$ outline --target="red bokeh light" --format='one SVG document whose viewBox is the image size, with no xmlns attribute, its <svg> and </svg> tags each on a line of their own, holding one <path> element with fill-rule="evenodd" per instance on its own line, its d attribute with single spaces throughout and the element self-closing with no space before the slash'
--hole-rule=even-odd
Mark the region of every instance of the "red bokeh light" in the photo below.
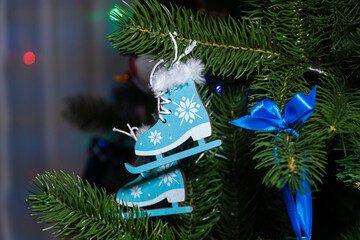
<svg viewBox="0 0 360 240">
<path fill-rule="evenodd" d="M 34 63 L 35 61 L 35 55 L 34 53 L 29 51 L 30 52 L 26 52 L 24 55 L 23 59 L 25 64 L 30 65 Z"/>
</svg>

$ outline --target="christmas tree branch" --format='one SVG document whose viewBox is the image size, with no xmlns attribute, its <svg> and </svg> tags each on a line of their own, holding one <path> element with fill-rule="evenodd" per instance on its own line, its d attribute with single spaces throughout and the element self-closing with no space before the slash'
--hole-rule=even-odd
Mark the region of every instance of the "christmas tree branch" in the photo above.
<svg viewBox="0 0 360 240">
<path fill-rule="evenodd" d="M 359 27 L 360 20 L 359 1 L 355 0 L 343 0 L 345 1 L 329 0 L 324 1 L 318 0 L 311 1 L 305 1 L 301 2 L 303 10 L 304 16 L 302 23 L 305 28 L 313 30 L 306 39 L 306 47 L 309 51 L 308 52 L 309 57 L 322 61 L 323 66 L 334 66 L 334 64 L 346 67 L 344 63 L 343 65 L 344 58 L 355 55 L 353 54 L 354 43 L 349 40 L 349 36 L 355 33 L 355 27 Z"/>
<path fill-rule="evenodd" d="M 360 190 L 360 167 L 359 169 L 360 161 L 360 153 L 359 151 L 360 147 L 360 143 L 358 142 L 357 142 L 353 144 L 354 148 L 355 149 L 348 149 L 348 155 L 341 159 L 335 160 L 339 165 L 340 169 L 339 173 L 336 176 L 347 185 L 351 186 Z"/>
<path fill-rule="evenodd" d="M 203 98 L 206 99 L 207 109 L 212 112 L 212 120 L 215 138 L 222 138 L 224 144 L 218 150 L 215 157 L 217 170 L 220 174 L 220 180 L 221 186 L 218 191 L 220 192 L 220 200 L 217 206 L 220 218 L 213 230 L 213 235 L 217 239 L 252 239 L 254 231 L 263 236 L 267 236 L 272 239 L 288 233 L 285 229 L 289 229 L 288 220 L 280 194 L 272 189 L 264 187 L 261 183 L 263 176 L 263 171 L 258 171 L 254 170 L 255 163 L 252 159 L 252 154 L 248 150 L 251 146 L 251 140 L 254 136 L 253 132 L 233 126 L 228 123 L 236 116 L 245 114 L 248 101 L 249 86 L 240 86 L 233 80 L 224 80 L 221 85 L 222 93 L 215 92 L 211 81 L 209 81 L 209 87 L 203 89 Z M 272 236 L 273 228 L 264 227 L 266 220 L 260 217 L 264 212 L 275 217 L 273 221 L 278 228 L 283 230 L 275 236 Z M 216 83 L 217 79 L 212 82 Z"/>
<path fill-rule="evenodd" d="M 289 57 L 288 61 L 290 60 L 301 63 L 309 60 L 306 54 L 306 40 L 311 32 L 311 29 L 304 28 L 302 16 L 303 8 L 302 3 L 298 1 L 278 1 L 274 2 L 264 1 L 250 1 L 250 3 L 254 8 L 250 15 L 251 18 L 261 18 L 263 25 L 270 29 L 271 29 L 272 39 L 275 45 L 280 46 L 283 54 Z"/>
<path fill-rule="evenodd" d="M 122 123 L 121 118 L 118 113 L 118 110 L 115 105 L 107 102 L 102 99 L 89 96 L 79 95 L 80 96 L 68 97 L 66 100 L 66 108 L 62 112 L 63 117 L 68 121 L 76 126 L 82 130 L 89 131 L 98 130 L 103 131 L 107 131 L 120 122 Z"/>
<path fill-rule="evenodd" d="M 360 74 L 360 27 L 356 27 L 356 32 L 351 33 L 349 41 L 346 42 L 349 44 L 345 45 L 348 47 L 346 53 L 344 54 L 345 58 L 344 63 L 346 64 L 343 64 L 344 68 L 352 73 L 352 81 L 359 78 Z"/>
<path fill-rule="evenodd" d="M 307 61 L 322 61 L 325 66 L 336 63 L 345 67 L 342 63 L 345 58 L 350 60 L 354 53 L 355 42 L 359 43 L 358 38 L 354 42 L 347 38 L 354 33 L 360 22 L 359 2 L 356 0 L 345 0 L 340 2 L 335 0 L 328 0 L 324 1 L 320 0 L 302 1 L 295 0 L 291 1 L 277 1 L 273 2 L 264 0 L 248 0 L 246 1 L 253 9 L 250 11 L 244 11 L 254 18 L 261 18 L 264 26 L 271 27 L 275 40 L 279 46 L 283 46 L 282 53 L 289 56 L 300 56 Z"/>
<path fill-rule="evenodd" d="M 344 233 L 342 233 L 338 239 L 341 240 L 350 240 L 359 239 L 360 237 L 360 220 L 359 220 L 352 226 L 347 228 L 349 229 Z"/>
<path fill-rule="evenodd" d="M 124 9 L 117 6 L 119 13 L 113 12 L 112 15 L 120 29 L 109 36 L 113 46 L 118 49 L 120 53 L 125 54 L 133 53 L 141 55 L 156 54 L 155 59 L 164 59 L 167 61 L 174 61 L 175 50 L 171 39 L 169 33 L 174 34 L 180 53 L 183 53 L 185 49 L 192 41 L 196 41 L 197 47 L 191 52 L 194 57 L 205 61 L 207 71 L 211 70 L 214 75 L 219 75 L 228 76 L 233 75 L 238 77 L 245 73 L 249 75 L 265 63 L 278 59 L 281 55 L 272 43 L 271 36 L 268 29 L 262 27 L 260 20 L 252 20 L 246 19 L 240 20 L 236 20 L 230 17 L 224 18 L 212 18 L 198 14 L 194 15 L 191 11 L 184 8 L 171 5 L 170 9 L 160 4 L 155 0 L 145 0 L 146 6 L 137 2 L 137 7 L 129 6 L 129 12 Z"/>
<path fill-rule="evenodd" d="M 316 186 L 316 182 L 321 182 L 321 179 L 325 172 L 325 159 L 326 151 L 322 150 L 325 146 L 325 140 L 320 138 L 314 142 L 313 136 L 319 134 L 306 130 L 307 122 L 303 125 L 294 127 L 300 136 L 298 137 L 291 133 L 282 133 L 277 137 L 278 131 L 258 131 L 253 141 L 254 147 L 254 159 L 258 161 L 256 169 L 268 169 L 263 181 L 267 186 L 275 186 L 280 189 L 288 184 L 294 193 L 302 187 L 301 180 L 309 180 L 312 186 Z M 305 66 L 295 65 L 285 61 L 279 61 L 277 65 L 273 65 L 269 70 L 257 75 L 251 86 L 254 92 L 250 97 L 254 100 L 249 106 L 253 106 L 260 101 L 264 99 L 270 99 L 277 105 L 284 115 L 284 108 L 289 101 L 295 94 L 300 93 L 306 94 L 310 91 L 306 80 L 303 75 L 307 70 Z M 304 174 L 305 170 L 310 174 L 308 175 Z M 315 111 L 319 108 L 316 104 Z M 275 147 L 278 150 L 274 152 Z M 276 144 L 274 141 L 276 137 Z"/>
<path fill-rule="evenodd" d="M 324 131 L 329 135 L 329 139 L 335 136 L 340 140 L 344 139 L 341 135 L 359 134 L 358 127 L 360 123 L 360 95 L 357 89 L 352 89 L 347 87 L 344 80 L 329 71 L 318 79 L 321 85 L 317 101 L 318 111 L 315 112 L 312 119 L 318 123 L 311 130 L 315 132 Z M 342 146 L 347 144 L 341 141 Z M 346 153 L 346 147 L 342 150 Z"/>
<path fill-rule="evenodd" d="M 55 230 L 54 235 L 61 238 L 98 239 L 158 239 L 162 237 L 169 238 L 173 237 L 172 233 L 165 224 L 158 219 L 155 221 L 149 221 L 149 217 L 137 219 L 133 219 L 133 214 L 138 214 L 140 210 L 135 210 L 127 220 L 122 217 L 122 212 L 127 209 L 118 204 L 113 195 L 108 195 L 105 190 L 100 190 L 86 182 L 83 182 L 79 177 L 71 176 L 62 172 L 60 173 L 54 172 L 54 174 L 48 173 L 43 174 L 36 177 L 33 182 L 35 189 L 31 190 L 29 196 L 26 200 L 33 212 L 32 216 L 38 216 L 39 222 L 53 224 L 44 230 Z"/>
<path fill-rule="evenodd" d="M 218 190 L 221 186 L 221 182 L 219 180 L 219 174 L 215 162 L 215 156 L 217 149 L 213 150 L 209 150 L 205 153 L 182 162 L 182 165 L 186 174 L 188 191 L 187 200 L 183 203 L 194 207 L 194 211 L 188 214 L 177 215 L 174 223 L 175 231 L 177 234 L 177 239 L 207 239 L 210 235 L 213 228 L 219 220 L 219 215 L 218 206 L 220 204 L 220 194 Z"/>
<path fill-rule="evenodd" d="M 234 84 L 231 88 L 224 83 L 221 87 L 222 93 L 213 92 L 209 87 L 205 97 L 208 101 L 208 110 L 213 113 L 213 121 L 214 135 L 222 139 L 224 143 L 217 153 L 217 168 L 221 175 L 220 202 L 218 206 L 220 219 L 214 229 L 214 235 L 219 238 L 232 239 L 237 239 L 241 236 L 245 238 L 251 236 L 252 229 L 254 229 L 253 220 L 256 205 L 254 196 L 256 187 L 252 188 L 244 188 L 255 183 L 249 178 L 243 179 L 241 171 L 253 171 L 253 167 L 249 167 L 251 159 L 251 154 L 247 152 L 249 141 L 247 140 L 247 144 L 243 144 L 245 139 L 251 137 L 250 133 L 246 134 L 242 129 L 236 128 L 228 124 L 229 121 L 233 120 L 234 116 L 241 113 L 246 109 L 248 89 L 244 86 L 241 87 Z"/>
<path fill-rule="evenodd" d="M 154 101 L 153 97 L 139 90 L 138 88 L 131 84 L 128 84 L 117 87 L 113 92 L 113 97 L 112 101 L 106 101 L 98 97 L 94 97 L 90 95 L 78 95 L 65 98 L 66 107 L 61 113 L 66 120 L 75 125 L 82 130 L 87 131 L 100 131 L 105 132 L 111 130 L 114 126 L 123 127 L 129 122 L 135 125 L 140 125 L 152 119 L 150 112 L 153 112 Z M 147 114 L 145 115 L 134 110 L 133 108 L 143 106 L 146 110 Z"/>
</svg>

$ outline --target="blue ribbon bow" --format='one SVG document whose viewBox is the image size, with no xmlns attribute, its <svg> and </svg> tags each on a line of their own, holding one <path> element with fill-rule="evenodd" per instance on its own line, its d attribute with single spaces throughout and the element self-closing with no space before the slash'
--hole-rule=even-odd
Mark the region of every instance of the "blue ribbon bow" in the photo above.
<svg viewBox="0 0 360 240">
<path fill-rule="evenodd" d="M 284 109 L 284 116 L 283 118 L 281 112 L 276 104 L 272 101 L 268 99 L 263 100 L 254 106 L 251 110 L 251 115 L 244 116 L 238 119 L 228 122 L 239 127 L 248 129 L 253 130 L 257 130 L 274 131 L 288 128 L 292 127 L 296 124 L 302 123 L 306 121 L 314 111 L 316 90 L 316 85 L 310 92 L 307 96 L 301 93 L 295 95 L 287 104 Z"/>
<path fill-rule="evenodd" d="M 274 102 L 268 99 L 263 100 L 254 106 L 251 110 L 250 115 L 244 116 L 229 122 L 230 123 L 239 127 L 254 130 L 277 131 L 286 131 L 291 130 L 296 133 L 292 128 L 297 124 L 301 124 L 305 122 L 315 110 L 316 90 L 316 85 L 306 96 L 301 93 L 295 95 L 287 104 L 284 109 L 284 117 L 283 117 L 279 108 Z M 308 240 L 311 240 L 312 224 L 312 205 L 310 183 L 306 180 L 301 180 L 304 191 L 296 194 L 296 206 L 292 193 L 288 184 L 285 185 L 282 190 L 289 217 L 298 240 L 302 240 L 301 229 Z"/>
</svg>

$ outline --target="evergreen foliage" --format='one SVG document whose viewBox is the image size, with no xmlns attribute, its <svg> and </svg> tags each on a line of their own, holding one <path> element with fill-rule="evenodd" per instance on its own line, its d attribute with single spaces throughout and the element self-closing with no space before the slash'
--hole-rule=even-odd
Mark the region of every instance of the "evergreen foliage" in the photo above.
<svg viewBox="0 0 360 240">
<path fill-rule="evenodd" d="M 102 99 L 89 96 L 80 95 L 82 96 L 70 97 L 66 99 L 66 103 L 67 107 L 63 110 L 62 114 L 65 119 L 73 124 L 78 126 L 79 129 L 87 131 L 97 130 L 101 130 L 103 131 L 108 129 L 115 124 L 120 117 L 117 114 L 116 108 L 110 103 L 106 102 Z"/>
<path fill-rule="evenodd" d="M 202 97 L 205 101 L 208 111 L 212 113 L 211 115 L 213 126 L 213 139 L 223 139 L 223 144 L 220 148 L 216 149 L 216 155 L 210 154 L 205 158 L 214 162 L 213 167 L 217 173 L 219 179 L 217 191 L 219 195 L 219 200 L 216 205 L 217 211 L 219 218 L 212 232 L 212 238 L 217 239 L 255 239 L 259 235 L 267 239 L 281 239 L 288 234 L 291 229 L 280 192 L 264 187 L 260 180 L 263 178 L 264 171 L 254 171 L 255 163 L 252 159 L 253 155 L 249 149 L 251 145 L 250 139 L 254 138 L 254 133 L 228 124 L 229 121 L 234 119 L 234 116 L 241 115 L 246 112 L 249 101 L 249 86 L 244 85 L 240 85 L 235 82 L 228 79 L 222 81 L 222 92 L 220 93 L 213 91 L 219 79 L 213 76 L 202 89 Z M 267 227 L 267 220 L 261 216 L 273 216 L 274 225 Z M 197 169 L 197 165 L 191 167 Z"/>
<path fill-rule="evenodd" d="M 336 176 L 347 185 L 352 186 L 360 190 L 360 170 L 359 166 L 360 152 L 359 153 L 360 148 L 360 144 L 358 140 L 353 141 L 357 141 L 352 144 L 353 149 L 347 149 L 347 155 L 340 159 L 336 160 L 340 167 L 339 172 Z"/>
<path fill-rule="evenodd" d="M 360 225 L 358 222 L 357 224 L 349 229 L 346 233 L 342 234 L 341 235 L 339 239 L 340 240 L 350 240 L 359 239 L 360 237 Z"/>
<path fill-rule="evenodd" d="M 244 19 L 236 20 L 231 17 L 223 18 L 208 18 L 202 15 L 193 13 L 189 10 L 172 5 L 170 9 L 154 0 L 148 0 L 144 5 L 135 0 L 137 7 L 128 5 L 129 11 L 117 6 L 120 13 L 113 11 L 111 16 L 115 19 L 114 22 L 121 28 L 109 36 L 113 46 L 118 49 L 120 53 L 125 54 L 133 53 L 139 55 L 147 55 L 156 53 L 155 60 L 163 59 L 167 61 L 173 61 L 175 50 L 168 33 L 176 34 L 175 38 L 179 47 L 179 52 L 183 52 L 187 46 L 193 41 L 197 41 L 197 46 L 192 52 L 192 57 L 204 60 L 206 70 L 211 72 L 215 75 L 232 76 L 239 77 L 245 73 L 248 75 L 255 71 L 259 67 L 280 57 L 280 54 L 269 44 L 272 40 L 265 38 L 272 35 L 267 33 L 268 29 L 262 28 L 258 20 L 252 20 Z"/>
<path fill-rule="evenodd" d="M 89 95 L 80 95 L 69 97 L 65 100 L 66 106 L 62 113 L 63 117 L 68 121 L 75 125 L 80 129 L 86 131 L 97 131 L 102 132 L 107 131 L 115 126 L 119 127 L 123 127 L 130 122 L 135 125 L 139 125 L 150 120 L 152 111 L 153 112 L 155 103 L 154 98 L 141 91 L 132 84 L 122 84 L 113 91 L 113 99 L 110 101 L 106 101 L 102 98 Z M 140 108 L 144 109 L 145 114 L 136 110 Z"/>
<path fill-rule="evenodd" d="M 93 239 L 157 239 L 161 238 L 170 239 L 174 238 L 172 233 L 166 225 L 159 219 L 150 222 L 149 217 L 135 219 L 130 216 L 129 220 L 125 220 L 121 214 L 125 209 L 115 201 L 115 196 L 107 194 L 105 190 L 100 190 L 86 182 L 82 181 L 79 177 L 69 175 L 62 172 L 60 173 L 55 172 L 52 174 L 48 172 L 37 176 L 33 181 L 33 185 L 36 189 L 31 190 L 29 196 L 26 200 L 33 212 L 32 216 L 38 216 L 39 222 L 53 224 L 45 230 L 54 230 L 54 236 L 64 238 Z M 134 214 L 139 212 L 135 209 Z"/>
<path fill-rule="evenodd" d="M 349 46 L 350 46 L 347 50 L 347 52 L 346 57 L 344 61 L 346 64 L 344 64 L 344 69 L 350 71 L 352 74 L 352 80 L 358 79 L 360 75 L 360 28 L 356 28 L 356 33 L 353 32 L 349 33 L 350 37 L 350 42 Z"/>
</svg>

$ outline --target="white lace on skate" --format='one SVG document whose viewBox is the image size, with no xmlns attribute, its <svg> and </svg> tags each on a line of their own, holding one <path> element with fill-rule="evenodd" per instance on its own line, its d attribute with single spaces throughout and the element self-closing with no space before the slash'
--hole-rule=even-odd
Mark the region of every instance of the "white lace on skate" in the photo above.
<svg viewBox="0 0 360 240">
<path fill-rule="evenodd" d="M 130 124 L 127 124 L 128 129 L 129 127 L 129 132 L 124 131 L 120 129 L 118 129 L 114 127 L 113 130 L 114 131 L 119 132 L 133 138 L 136 142 L 138 139 L 134 131 L 138 131 L 140 129 L 136 127 L 131 127 Z M 139 174 L 141 175 L 143 179 L 146 179 L 146 176 L 142 173 Z"/>
<path fill-rule="evenodd" d="M 162 115 L 169 115 L 171 114 L 171 110 L 169 110 L 163 107 L 164 104 L 168 104 L 172 102 L 171 99 L 167 99 L 162 96 L 166 93 L 168 92 L 166 91 L 161 91 L 154 97 L 157 98 L 158 104 L 158 115 L 160 120 L 164 123 L 166 123 L 166 119 L 164 119 Z"/>
<path fill-rule="evenodd" d="M 162 96 L 167 93 L 169 92 L 167 91 L 160 91 L 159 93 L 155 95 L 155 98 L 157 98 L 157 105 L 159 119 L 164 123 L 166 123 L 166 119 L 161 115 L 170 115 L 171 111 L 163 107 L 164 104 L 168 104 L 171 103 L 171 99 L 167 99 Z M 187 55 L 193 50 L 197 43 L 196 41 L 192 41 L 190 45 L 186 48 L 183 54 L 182 53 L 178 59 L 177 57 L 178 53 L 178 49 L 177 44 L 173 36 L 169 31 L 169 36 L 170 36 L 174 45 L 175 52 L 174 56 L 174 60 L 171 65 L 173 65 L 177 64 L 183 57 Z M 152 87 L 152 81 L 155 70 L 158 66 L 159 65 L 165 61 L 162 58 L 153 68 L 150 75 L 150 84 Z M 177 35 L 175 31 L 173 35 Z"/>
<path fill-rule="evenodd" d="M 134 131 L 134 130 L 136 131 L 140 129 L 136 127 L 131 127 L 128 123 L 127 126 L 128 127 L 130 131 L 128 132 L 124 131 L 120 129 L 118 129 L 114 127 L 113 130 L 114 131 L 119 132 L 133 138 L 136 142 L 138 140 Z"/>
</svg>

